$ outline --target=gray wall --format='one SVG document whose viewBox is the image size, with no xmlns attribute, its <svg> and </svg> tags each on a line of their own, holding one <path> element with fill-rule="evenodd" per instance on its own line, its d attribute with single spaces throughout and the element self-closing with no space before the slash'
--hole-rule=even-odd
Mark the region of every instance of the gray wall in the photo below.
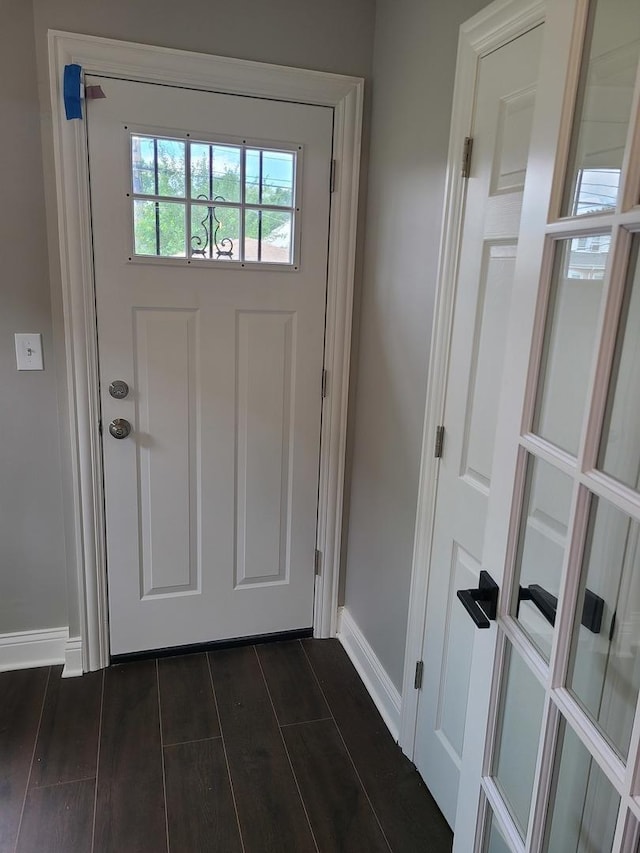
<svg viewBox="0 0 640 853">
<path fill-rule="evenodd" d="M 61 299 L 57 241 L 46 32 L 50 28 L 360 76 L 369 77 L 373 45 L 374 0 L 233 0 L 183 0 L 179 3 L 160 0 L 15 0 L 0 0 L 0 106 L 5 132 L 0 140 L 3 203 L 0 210 L 0 239 L 2 270 L 0 277 L 0 599 L 0 633 L 70 624 L 72 634 L 77 633 L 77 615 L 70 512 L 62 513 L 62 506 L 70 507 L 70 460 L 72 451 L 65 428 L 67 421 Z M 45 373 L 16 373 L 13 351 L 13 331 L 44 332 Z M 47 212 L 49 247 L 48 257 L 45 206 Z M 71 606 L 67 609 L 67 584 Z"/>
<path fill-rule="evenodd" d="M 39 61 L 45 58 L 47 28 L 63 30 L 156 45 L 359 76 L 368 76 L 370 71 L 374 18 L 374 0 L 235 0 L 228 2 L 220 0 L 85 0 L 33 0 Z"/>
<path fill-rule="evenodd" d="M 32 11 L 30 3 L 19 0 L 1 0 L 0 103 L 3 132 L 0 136 L 0 165 L 2 200 L 0 207 L 0 417 L 0 633 L 67 625 L 65 554 L 61 497 L 61 473 L 54 361 L 52 357 L 52 330 L 43 191 L 43 175 Z M 42 332 L 45 372 L 16 372 L 13 332 Z"/>
<path fill-rule="evenodd" d="M 428 361 L 459 25 L 485 5 L 487 0 L 378 0 L 373 71 L 373 103 L 364 274 L 360 308 L 359 349 L 352 370 L 353 419 L 349 445 L 352 449 L 351 486 L 346 549 L 346 572 L 343 595 L 345 604 L 398 689 L 402 680 Z"/>
</svg>

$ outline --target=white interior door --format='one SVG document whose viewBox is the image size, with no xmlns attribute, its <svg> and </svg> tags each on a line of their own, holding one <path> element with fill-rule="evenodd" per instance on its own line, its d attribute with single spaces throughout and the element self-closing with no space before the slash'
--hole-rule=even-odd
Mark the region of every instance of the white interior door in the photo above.
<svg viewBox="0 0 640 853">
<path fill-rule="evenodd" d="M 113 654 L 306 628 L 312 626 L 331 156 L 333 110 L 326 108 L 97 77 L 86 82 L 100 85 L 107 98 L 88 102 L 87 116 L 102 412 L 111 649 Z M 131 434 L 118 438 L 121 419 L 130 423 Z"/>
<path fill-rule="evenodd" d="M 631 0 L 558 0 L 549 10 L 508 332 L 483 564 L 501 586 L 496 621 L 488 631 L 475 631 L 455 839 L 455 851 L 582 853 L 637 852 L 640 839 L 640 719 L 638 698 L 640 689 L 640 425 L 639 418 L 640 262 L 640 116 L 640 14 Z"/>
<path fill-rule="evenodd" d="M 491 488 L 495 430 L 507 325 L 533 114 L 543 28 L 541 24 L 479 60 L 472 131 L 473 151 L 466 195 L 444 417 L 445 437 L 439 471 L 423 656 L 424 667 L 422 689 L 419 698 L 414 761 L 450 825 L 454 824 L 463 744 L 474 629 L 456 598 L 456 589 L 477 586 L 483 558 L 487 506 Z"/>
</svg>

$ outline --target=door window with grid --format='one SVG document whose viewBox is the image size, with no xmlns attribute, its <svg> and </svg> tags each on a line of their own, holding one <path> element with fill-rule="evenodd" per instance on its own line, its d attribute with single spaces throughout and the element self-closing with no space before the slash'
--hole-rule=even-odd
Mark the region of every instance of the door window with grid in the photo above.
<svg viewBox="0 0 640 853">
<path fill-rule="evenodd" d="M 193 140 L 188 133 L 183 139 L 131 133 L 131 190 L 133 233 L 133 258 L 185 259 L 188 263 L 199 261 L 236 263 L 240 266 L 274 264 L 295 267 L 297 263 L 296 223 L 300 210 L 297 197 L 297 174 L 301 153 L 301 146 L 271 148 L 248 144 L 245 140 L 240 144 Z"/>
</svg>

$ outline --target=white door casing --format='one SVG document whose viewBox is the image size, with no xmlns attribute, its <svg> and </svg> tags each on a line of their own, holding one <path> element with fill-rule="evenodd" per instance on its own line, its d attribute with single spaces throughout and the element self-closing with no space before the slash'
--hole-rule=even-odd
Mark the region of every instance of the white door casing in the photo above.
<svg viewBox="0 0 640 853">
<path fill-rule="evenodd" d="M 531 148 L 530 172 L 525 192 L 501 394 L 487 532 L 486 566 L 501 587 L 497 620 L 488 631 L 475 631 L 454 849 L 461 851 L 635 851 L 640 837 L 637 777 L 640 719 L 637 709 L 637 678 L 628 645 L 636 643 L 637 527 L 640 510 L 636 481 L 627 481 L 630 471 L 612 472 L 603 461 L 601 440 L 608 427 L 607 408 L 628 304 L 622 299 L 638 266 L 631 236 L 640 230 L 640 185 L 638 19 L 635 5 L 562 1 L 549 6 Z M 606 166 L 622 173 L 622 192 L 609 210 L 599 201 L 581 216 L 568 210 L 568 160 L 574 157 L 585 171 Z M 513 812 L 513 790 L 500 779 L 500 748 L 505 733 L 519 732 L 520 755 L 513 748 L 506 756 L 512 779 L 530 774 L 530 795 L 518 805 L 525 824 L 519 831 Z M 635 436 L 632 464 L 638 460 L 637 422 L 632 404 L 620 414 L 612 446 L 614 454 L 629 452 L 629 428 Z M 546 588 L 555 581 L 553 615 L 542 618 L 522 594 L 532 580 Z M 588 273 L 580 256 L 578 240 L 612 236 L 607 267 L 592 258 Z M 507 660 L 516 661 L 520 685 L 511 722 L 505 709 Z M 593 89 L 584 103 L 582 149 L 571 138 L 575 106 L 589 85 Z M 587 589 L 603 597 L 603 625 L 588 627 Z M 617 140 L 606 152 L 598 146 L 608 120 Z M 593 50 L 591 72 L 580 73 L 584 42 Z M 612 516 L 601 530 L 597 526 L 601 506 Z M 619 127 L 620 99 L 627 102 L 625 127 Z M 626 746 L 615 741 L 623 724 L 628 727 Z M 627 397 L 638 389 L 627 371 Z M 590 162 L 590 144 L 599 149 L 597 162 Z M 600 294 L 594 305 L 593 283 L 600 279 Z M 588 8 L 603 10 L 595 25 Z M 495 818 L 490 839 L 485 833 L 491 814 Z M 637 346 L 637 324 L 628 339 Z M 637 64 L 626 74 L 629 54 Z M 538 716 L 530 713 L 537 694 Z M 592 120 L 600 109 L 600 127 Z M 546 484 L 535 472 L 545 471 Z"/>
<path fill-rule="evenodd" d="M 62 74 L 65 64 L 78 63 L 88 73 L 223 92 L 328 106 L 334 109 L 333 155 L 337 162 L 335 191 L 331 196 L 325 352 L 325 366 L 328 375 L 327 394 L 323 407 L 317 543 L 321 553 L 321 571 L 316 580 L 314 631 L 317 637 L 335 634 L 347 402 L 363 83 L 361 79 L 241 61 L 53 31 L 49 32 L 50 86 L 53 122 L 63 307 L 64 311 L 70 436 L 74 452 L 70 461 L 74 501 L 70 511 L 74 536 L 69 550 L 77 568 L 84 670 L 95 669 L 108 664 L 107 606 L 100 457 L 98 387 L 86 141 L 82 121 L 65 122 L 62 94 Z"/>
<path fill-rule="evenodd" d="M 484 532 L 491 482 L 496 416 L 504 354 L 504 330 L 507 323 L 534 104 L 543 26 L 537 26 L 480 60 L 475 95 L 475 113 L 472 126 L 473 149 L 471 170 L 467 187 L 458 272 L 444 416 L 444 448 L 439 470 L 423 652 L 424 674 L 418 709 L 414 761 L 451 826 L 455 819 L 459 768 L 462 753 L 469 673 L 474 635 L 473 626 L 456 597 L 456 589 L 476 587 L 483 564 Z"/>
<path fill-rule="evenodd" d="M 308 628 L 312 625 L 324 328 L 333 111 L 329 108 L 218 94 L 85 75 L 86 85 L 100 85 L 106 97 L 86 104 L 103 430 L 106 531 L 111 651 L 118 654 Z M 239 207 L 196 207 L 183 235 L 190 249 L 204 245 L 213 258 L 145 257 L 134 250 L 131 216 L 132 140 L 153 154 L 152 139 L 169 139 L 170 151 L 202 153 L 204 139 L 227 147 L 210 149 L 234 164 L 239 153 L 265 147 L 264 181 L 278 181 L 269 149 L 289 147 L 278 157 L 297 160 L 291 240 L 300 245 L 291 265 L 243 262 L 233 223 Z M 182 199 L 204 194 L 221 200 L 212 178 L 178 190 Z M 165 214 L 184 223 L 185 202 L 158 201 L 160 235 Z M 125 418 L 133 427 L 128 438 L 114 439 L 107 426 L 114 418 Z M 181 183 L 190 163 L 165 156 L 158 168 L 178 168 L 171 181 Z M 109 382 L 124 379 L 131 389 L 123 400 L 110 396 Z M 216 247 L 232 249 L 235 259 L 216 261 Z M 143 195 L 132 203 L 152 212 L 155 203 Z M 263 222 L 289 215 L 273 209 L 262 213 Z M 169 229 L 173 252 L 186 244 Z M 226 184 L 232 197 L 240 186 L 240 175 Z M 152 177 L 151 161 L 140 160 L 140 169 Z M 248 258 L 259 248 L 248 236 Z"/>
</svg>

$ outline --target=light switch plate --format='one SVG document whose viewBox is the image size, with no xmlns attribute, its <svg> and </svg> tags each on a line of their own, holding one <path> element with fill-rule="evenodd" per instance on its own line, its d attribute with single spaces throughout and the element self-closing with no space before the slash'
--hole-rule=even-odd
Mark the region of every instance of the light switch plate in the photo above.
<svg viewBox="0 0 640 853">
<path fill-rule="evenodd" d="M 43 370 L 42 337 L 40 333 L 15 333 L 15 343 L 17 367 L 18 371 L 29 370 Z"/>
</svg>

